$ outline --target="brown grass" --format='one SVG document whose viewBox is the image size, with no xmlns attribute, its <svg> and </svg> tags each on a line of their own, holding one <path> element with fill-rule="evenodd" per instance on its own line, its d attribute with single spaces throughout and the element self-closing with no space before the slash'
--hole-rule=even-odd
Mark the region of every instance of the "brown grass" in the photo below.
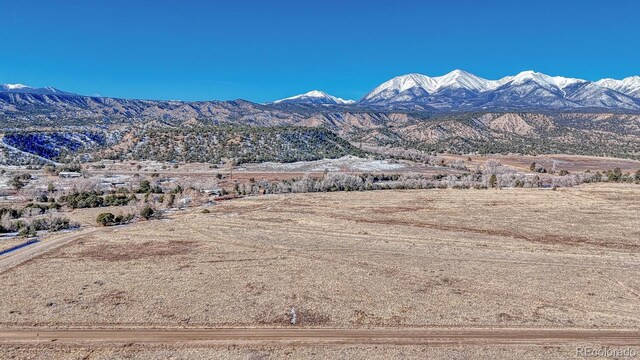
<svg viewBox="0 0 640 360">
<path fill-rule="evenodd" d="M 638 228 L 640 229 L 638 186 L 601 184 L 554 191 L 531 189 L 503 190 L 438 190 L 361 192 L 264 196 L 231 201 L 210 207 L 211 214 L 196 212 L 159 221 L 149 221 L 97 232 L 0 275 L 0 321 L 2 325 L 203 327 L 238 326 L 290 326 L 288 314 L 292 306 L 298 310 L 299 326 L 343 327 L 502 326 L 549 327 L 640 327 L 640 273 Z"/>
<path fill-rule="evenodd" d="M 95 244 L 80 252 L 79 256 L 83 258 L 89 258 L 94 260 L 115 262 L 116 261 L 127 261 L 154 258 L 155 257 L 164 257 L 186 255 L 194 251 L 197 246 L 195 241 L 176 240 L 174 241 L 146 241 L 141 243 L 127 244 Z"/>
</svg>

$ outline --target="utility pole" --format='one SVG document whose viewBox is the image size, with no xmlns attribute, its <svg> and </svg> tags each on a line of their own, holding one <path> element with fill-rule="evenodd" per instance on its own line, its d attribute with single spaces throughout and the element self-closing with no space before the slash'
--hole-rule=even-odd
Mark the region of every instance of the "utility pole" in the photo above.
<svg viewBox="0 0 640 360">
<path fill-rule="evenodd" d="M 231 158 L 231 157 L 229 158 L 222 158 L 224 164 L 229 166 L 229 174 L 230 180 L 233 180 L 233 168 L 235 164 L 235 158 Z"/>
</svg>

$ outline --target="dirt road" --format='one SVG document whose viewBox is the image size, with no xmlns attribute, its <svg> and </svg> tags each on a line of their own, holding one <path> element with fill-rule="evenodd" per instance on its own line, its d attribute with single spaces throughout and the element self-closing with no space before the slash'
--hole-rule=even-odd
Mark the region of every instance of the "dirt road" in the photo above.
<svg viewBox="0 0 640 360">
<path fill-rule="evenodd" d="M 99 230 L 99 228 L 91 228 L 86 230 L 74 231 L 74 232 L 42 241 L 5 255 L 0 256 L 0 274 L 24 262 L 51 250 L 64 245 L 74 240 Z"/>
<path fill-rule="evenodd" d="M 470 345 L 527 344 L 540 345 L 563 344 L 596 343 L 611 345 L 640 345 L 640 329 L 631 330 L 623 329 L 543 329 L 521 328 L 441 328 L 419 329 L 308 329 L 227 328 L 229 329 L 4 329 L 0 330 L 0 344 L 59 343 L 75 344 L 90 343 L 153 343 L 178 344 L 320 344 L 370 344 L 425 345 L 463 344 Z"/>
</svg>

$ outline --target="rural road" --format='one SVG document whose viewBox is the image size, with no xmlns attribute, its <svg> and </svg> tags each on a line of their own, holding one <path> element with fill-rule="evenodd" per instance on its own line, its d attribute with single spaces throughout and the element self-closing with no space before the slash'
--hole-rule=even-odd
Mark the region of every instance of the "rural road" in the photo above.
<svg viewBox="0 0 640 360">
<path fill-rule="evenodd" d="M 640 330 L 610 329 L 597 330 L 593 329 L 469 328 L 393 329 L 323 329 L 301 328 L 297 329 L 237 328 L 225 329 L 0 329 L 0 344 L 59 343 L 73 344 L 92 343 L 155 343 L 178 344 L 304 344 L 382 344 L 405 345 L 437 345 L 456 344 L 481 345 L 504 344 L 529 344 L 540 345 L 594 343 L 613 345 L 640 346 Z"/>
<path fill-rule="evenodd" d="M 75 231 L 61 236 L 57 236 L 34 244 L 7 254 L 0 256 L 0 274 L 20 264 L 55 248 L 62 246 L 78 238 L 97 231 L 101 229 L 97 228 L 90 228 L 83 230 Z"/>
</svg>

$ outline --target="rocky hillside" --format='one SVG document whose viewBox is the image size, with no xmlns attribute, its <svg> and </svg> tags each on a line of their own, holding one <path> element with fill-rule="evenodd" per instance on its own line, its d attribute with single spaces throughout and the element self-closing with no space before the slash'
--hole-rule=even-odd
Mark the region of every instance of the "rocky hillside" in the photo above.
<svg viewBox="0 0 640 360">
<path fill-rule="evenodd" d="M 560 153 L 631 158 L 640 159 L 640 115 L 565 113 L 555 114 L 521 113 L 469 113 L 436 117 L 420 120 L 412 119 L 402 126 L 385 126 L 361 130 L 352 134 L 351 140 L 375 143 L 380 145 L 413 148 L 436 152 L 471 153 L 512 153 L 531 154 Z"/>
<path fill-rule="evenodd" d="M 20 163 L 55 161 L 88 160 L 101 156 L 133 157 L 190 161 L 213 161 L 222 156 L 238 157 L 248 161 L 274 160 L 279 161 L 307 160 L 355 153 L 357 149 L 348 144 L 364 142 L 386 146 L 405 147 L 437 152 L 478 153 L 561 153 L 640 158 L 640 114 L 594 111 L 513 111 L 451 112 L 380 108 L 358 104 L 313 104 L 282 102 L 264 105 L 241 100 L 196 102 L 134 100 L 79 96 L 56 90 L 34 90 L 29 92 L 0 92 L 1 157 L 5 163 L 11 163 L 13 157 Z M 436 92 L 459 83 L 466 88 L 489 86 L 481 81 L 475 82 L 458 76 L 435 85 L 424 79 L 391 82 L 388 87 L 415 91 L 414 83 Z M 231 142 L 220 142 L 226 130 L 241 137 L 240 145 L 229 147 Z M 570 86 L 571 81 L 554 78 L 541 78 L 560 86 Z M 202 145 L 213 149 L 205 155 L 200 151 L 191 155 L 187 151 Z M 206 127 L 208 135 L 194 138 L 192 130 Z M 391 94 L 387 88 L 373 95 Z M 173 136 L 177 131 L 192 135 Z M 302 128 L 316 128 L 308 134 Z M 507 83 L 512 86 L 518 78 Z M 298 149 L 288 153 L 288 149 Z"/>
<path fill-rule="evenodd" d="M 364 152 L 354 146 L 334 133 L 322 128 L 284 126 L 268 127 L 224 126 L 191 126 L 175 127 L 146 125 L 141 127 L 132 127 L 126 130 L 115 131 L 96 128 L 92 130 L 36 131 L 11 132 L 5 135 L 2 142 L 6 149 L 16 149 L 21 152 L 33 154 L 32 164 L 42 164 L 47 161 L 67 163 L 74 162 L 93 161 L 102 159 L 121 160 L 154 160 L 158 161 L 220 163 L 222 159 L 233 159 L 238 163 L 271 161 L 286 162 L 317 160 L 325 158 L 339 158 L 347 155 L 364 156 Z M 20 163 L 25 163 L 23 158 Z"/>
</svg>

